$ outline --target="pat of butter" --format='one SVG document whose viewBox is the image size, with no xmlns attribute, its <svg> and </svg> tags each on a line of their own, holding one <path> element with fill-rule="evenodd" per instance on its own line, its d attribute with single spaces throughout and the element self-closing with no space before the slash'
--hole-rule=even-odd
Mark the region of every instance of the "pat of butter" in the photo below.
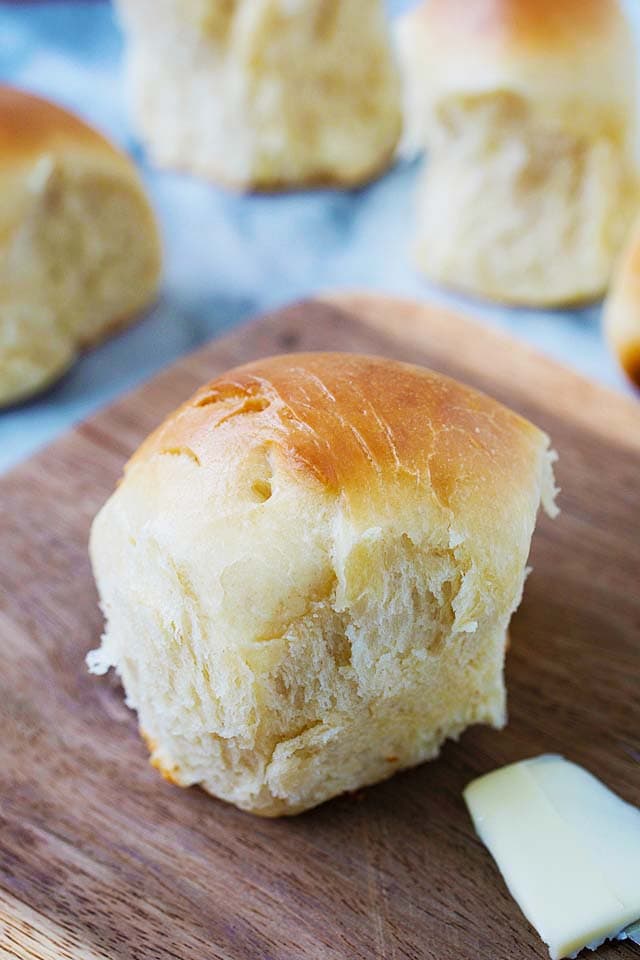
<svg viewBox="0 0 640 960">
<path fill-rule="evenodd" d="M 546 755 L 504 767 L 472 782 L 463 793 L 477 832 L 497 863 L 509 889 L 525 915 L 548 946 L 552 960 L 573 955 L 586 946 L 594 949 L 607 939 L 616 937 L 627 925 L 640 918 L 640 810 L 623 801 L 586 770 L 556 755 Z"/>
</svg>

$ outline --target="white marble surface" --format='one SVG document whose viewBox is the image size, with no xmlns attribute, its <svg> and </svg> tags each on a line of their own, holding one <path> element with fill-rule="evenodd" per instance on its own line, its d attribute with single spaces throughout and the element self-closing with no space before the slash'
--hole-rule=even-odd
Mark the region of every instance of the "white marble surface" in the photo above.
<svg viewBox="0 0 640 960">
<path fill-rule="evenodd" d="M 412 200 L 418 166 L 402 163 L 374 185 L 352 193 L 327 191 L 280 196 L 238 197 L 194 179 L 151 170 L 128 122 L 122 76 L 122 40 L 110 6 L 102 2 L 0 5 L 0 79 L 45 95 L 77 111 L 130 151 L 140 165 L 162 225 L 166 254 L 166 267 L 161 301 L 140 323 L 82 358 L 64 380 L 39 399 L 0 414 L 0 471 L 9 467 L 72 425 L 189 350 L 263 310 L 326 288 L 364 288 L 462 305 L 484 322 L 499 325 L 587 375 L 620 390 L 628 389 L 604 347 L 599 333 L 600 307 L 560 312 L 514 311 L 463 301 L 430 288 L 414 271 L 408 252 L 411 238 Z M 393 8 L 405 7 L 411 0 L 394 0 Z"/>
</svg>

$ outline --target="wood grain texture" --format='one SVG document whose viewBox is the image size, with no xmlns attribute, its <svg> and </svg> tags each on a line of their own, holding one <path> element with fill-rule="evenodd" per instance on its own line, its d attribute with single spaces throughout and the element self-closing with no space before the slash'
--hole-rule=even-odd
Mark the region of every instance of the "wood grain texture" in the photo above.
<svg viewBox="0 0 640 960">
<path fill-rule="evenodd" d="M 429 960 L 499 960 L 546 957 L 546 950 L 510 898 L 489 856 L 475 836 L 460 793 L 470 779 L 501 764 L 552 750 L 585 765 L 628 800 L 640 806 L 640 508 L 640 408 L 632 401 L 584 381 L 514 342 L 457 317 L 403 303 L 354 296 L 299 305 L 270 316 L 189 357 L 85 424 L 0 481 L 0 889 L 1 956 L 210 960 L 336 960 L 422 958 Z M 441 758 L 353 797 L 340 798 L 298 818 L 276 821 L 257 820 L 194 789 L 181 790 L 162 781 L 151 767 L 116 680 L 88 676 L 83 657 L 97 642 L 102 624 L 85 548 L 91 519 L 119 476 L 125 458 L 164 415 L 200 384 L 232 365 L 270 353 L 305 349 L 352 349 L 424 363 L 478 386 L 521 411 L 549 432 L 560 455 L 561 517 L 540 521 L 524 601 L 513 622 L 508 667 L 510 723 L 503 733 L 476 727 L 445 748 Z M 603 947 L 602 960 L 640 956 L 638 948 L 628 943 Z"/>
</svg>

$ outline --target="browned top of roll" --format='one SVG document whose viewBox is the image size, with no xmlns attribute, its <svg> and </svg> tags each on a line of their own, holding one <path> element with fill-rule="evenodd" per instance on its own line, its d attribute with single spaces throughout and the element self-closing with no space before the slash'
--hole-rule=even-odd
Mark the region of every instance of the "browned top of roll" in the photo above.
<svg viewBox="0 0 640 960">
<path fill-rule="evenodd" d="M 428 0 L 416 8 L 415 15 L 429 24 L 430 29 L 443 37 L 454 34 L 457 44 L 470 37 L 475 44 L 498 43 L 533 50 L 540 48 L 547 51 L 559 47 L 565 50 L 587 41 L 604 42 L 611 27 L 620 24 L 621 8 L 616 0 L 505 0 Z"/>
<path fill-rule="evenodd" d="M 90 153 L 100 155 L 120 165 L 125 164 L 133 170 L 129 160 L 102 135 L 72 113 L 47 100 L 8 86 L 0 85 L 0 168 L 9 168 L 22 165 L 35 157 L 46 154 Z"/>
<path fill-rule="evenodd" d="M 185 452 L 202 467 L 211 469 L 214 485 L 221 465 L 239 448 L 257 444 L 276 452 L 301 481 L 313 482 L 343 497 L 355 510 L 374 501 L 399 509 L 406 500 L 414 502 L 427 492 L 442 508 L 487 518 L 492 511 L 513 508 L 520 496 L 540 498 L 541 463 L 549 438 L 529 422 L 492 399 L 442 375 L 417 366 L 376 357 L 331 352 L 273 356 L 235 369 L 202 387 L 149 437 L 131 460 L 127 469 L 160 453 Z"/>
</svg>

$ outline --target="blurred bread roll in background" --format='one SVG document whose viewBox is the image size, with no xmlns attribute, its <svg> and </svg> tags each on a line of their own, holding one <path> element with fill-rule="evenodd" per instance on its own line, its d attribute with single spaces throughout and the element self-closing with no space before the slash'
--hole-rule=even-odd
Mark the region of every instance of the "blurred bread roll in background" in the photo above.
<svg viewBox="0 0 640 960">
<path fill-rule="evenodd" d="M 241 188 L 271 189 L 319 184 L 358 185 L 385 170 L 392 158 L 401 128 L 400 92 L 382 0 L 121 0 L 117 0 L 128 44 L 128 63 L 135 121 L 156 163 Z"/>
<path fill-rule="evenodd" d="M 157 293 L 160 267 L 160 245 L 154 218 L 134 166 L 126 156 L 78 118 L 50 102 L 8 87 L 0 87 L 0 405 L 18 401 L 45 387 L 66 370 L 80 351 L 131 320 Z"/>
<path fill-rule="evenodd" d="M 200 784 L 215 795 L 263 816 L 295 813 L 437 755 L 442 742 L 474 722 L 501 726 L 506 718 L 503 669 L 508 622 L 521 597 L 529 545 L 540 500 L 554 513 L 552 461 L 546 434 L 491 399 L 427 369 L 375 357 L 323 353 L 272 357 L 240 367 L 204 386 L 147 439 L 127 465 L 124 478 L 92 524 L 90 553 L 107 625 L 101 648 L 88 656 L 94 673 L 116 667 L 159 770 L 178 785 Z"/>
<path fill-rule="evenodd" d="M 604 331 L 611 350 L 622 368 L 631 381 L 640 387 L 640 219 L 638 219 L 618 265 L 604 307 Z"/>
<path fill-rule="evenodd" d="M 516 304 L 549 306 L 589 300 L 603 294 L 638 198 L 635 53 L 630 26 L 616 0 L 428 0 L 407 12 L 399 25 L 397 37 L 404 72 L 406 117 L 405 146 L 413 151 L 419 143 L 429 149 L 417 205 L 418 232 L 417 255 L 420 267 L 432 280 L 483 297 Z"/>
</svg>

